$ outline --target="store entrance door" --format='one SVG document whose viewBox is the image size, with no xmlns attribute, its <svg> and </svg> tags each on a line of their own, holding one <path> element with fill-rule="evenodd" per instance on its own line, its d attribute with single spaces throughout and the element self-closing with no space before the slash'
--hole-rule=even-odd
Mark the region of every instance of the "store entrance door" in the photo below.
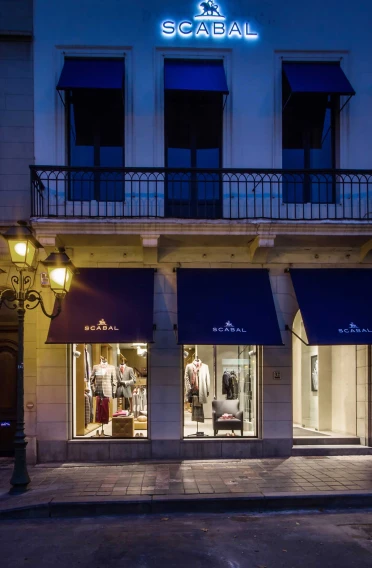
<svg viewBox="0 0 372 568">
<path fill-rule="evenodd" d="M 300 311 L 294 319 L 293 331 L 298 335 L 293 337 L 293 435 L 295 445 L 310 444 L 359 444 L 360 440 L 357 434 L 357 363 L 359 355 L 356 345 L 308 345 L 306 333 Z M 359 350 L 366 349 L 366 346 L 359 346 Z"/>
</svg>

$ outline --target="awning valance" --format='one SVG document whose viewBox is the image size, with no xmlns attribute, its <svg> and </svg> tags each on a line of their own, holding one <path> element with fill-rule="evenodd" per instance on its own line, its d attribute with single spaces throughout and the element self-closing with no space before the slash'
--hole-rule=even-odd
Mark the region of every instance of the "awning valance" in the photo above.
<svg viewBox="0 0 372 568">
<path fill-rule="evenodd" d="M 345 74 L 337 62 L 283 62 L 282 67 L 292 93 L 303 93 L 334 94 L 351 96 L 356 94 Z"/>
<path fill-rule="evenodd" d="M 61 314 L 51 322 L 46 343 L 60 344 L 73 343 L 147 343 L 153 341 L 153 309 L 154 287 L 154 269 L 81 268 L 79 274 L 75 275 L 69 292 L 63 302 Z"/>
<path fill-rule="evenodd" d="M 60 78 L 56 88 L 60 90 L 87 89 L 123 89 L 124 79 L 124 60 L 122 59 L 66 58 L 64 64 Z"/>
<path fill-rule="evenodd" d="M 177 269 L 178 318 L 178 344 L 223 345 L 282 345 L 282 341 L 273 299 L 268 270 L 262 269 Z"/>
<path fill-rule="evenodd" d="M 345 345 L 372 344 L 372 305 L 371 301 L 372 281 L 372 269 L 334 269 L 291 269 L 290 272 L 308 340 L 310 345 Z"/>
<path fill-rule="evenodd" d="M 218 92 L 224 94 L 228 94 L 229 92 L 222 60 L 193 60 L 171 59 L 165 59 L 164 66 L 164 86 L 165 90 L 185 91 L 193 91 Z"/>
</svg>

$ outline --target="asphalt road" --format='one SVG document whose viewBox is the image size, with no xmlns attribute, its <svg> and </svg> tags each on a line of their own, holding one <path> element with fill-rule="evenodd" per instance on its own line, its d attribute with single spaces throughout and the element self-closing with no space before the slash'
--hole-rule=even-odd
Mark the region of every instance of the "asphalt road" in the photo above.
<svg viewBox="0 0 372 568">
<path fill-rule="evenodd" d="M 32 568 L 120 568 L 206 568 L 334 568 L 372 568 L 372 511 L 338 513 L 324 512 L 311 513 L 251 514 L 233 513 L 196 515 L 190 514 L 175 514 L 167 515 L 81 518 L 75 519 L 25 520 L 4 521 L 0 523 L 0 566 L 7 568 L 27 567 Z"/>
</svg>

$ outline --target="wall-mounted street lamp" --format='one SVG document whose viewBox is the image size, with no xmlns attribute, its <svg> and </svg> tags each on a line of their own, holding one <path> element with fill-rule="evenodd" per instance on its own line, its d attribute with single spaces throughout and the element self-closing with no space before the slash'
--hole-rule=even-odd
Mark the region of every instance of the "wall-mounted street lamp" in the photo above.
<svg viewBox="0 0 372 568">
<path fill-rule="evenodd" d="M 50 287 L 54 293 L 56 300 L 54 310 L 51 314 L 46 311 L 41 293 L 36 290 L 32 289 L 33 279 L 28 272 L 35 272 L 37 268 L 37 251 L 41 246 L 26 223 L 20 221 L 18 226 L 12 227 L 2 236 L 7 240 L 12 263 L 20 274 L 11 276 L 11 287 L 0 292 L 0 309 L 3 303 L 7 308 L 17 310 L 18 320 L 18 345 L 17 368 L 17 417 L 15 439 L 15 454 L 14 469 L 10 482 L 13 487 L 12 491 L 25 491 L 30 481 L 27 469 L 26 456 L 26 443 L 24 428 L 24 324 L 26 310 L 31 310 L 40 305 L 43 312 L 48 318 L 53 319 L 61 313 L 63 299 L 70 288 L 73 276 L 76 270 L 73 264 L 63 249 L 51 253 L 43 263 L 46 267 L 49 275 Z"/>
</svg>

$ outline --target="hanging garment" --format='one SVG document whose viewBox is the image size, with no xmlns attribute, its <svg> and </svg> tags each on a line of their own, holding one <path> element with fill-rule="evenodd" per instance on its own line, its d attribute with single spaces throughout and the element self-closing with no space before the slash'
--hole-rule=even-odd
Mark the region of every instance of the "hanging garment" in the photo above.
<svg viewBox="0 0 372 568">
<path fill-rule="evenodd" d="M 104 424 L 107 424 L 109 421 L 109 398 L 105 397 L 97 397 L 96 400 L 96 422 Z"/>
<path fill-rule="evenodd" d="M 136 377 L 132 368 L 125 365 L 121 365 L 116 369 L 117 385 L 117 389 L 116 394 L 117 398 L 123 397 L 126 398 L 132 398 L 132 391 L 131 386 L 136 385 Z"/>
<path fill-rule="evenodd" d="M 140 389 L 136 388 L 135 388 L 133 392 L 132 401 L 132 410 L 135 418 L 137 418 L 139 414 L 141 405 L 141 400 Z"/>
<path fill-rule="evenodd" d="M 91 421 L 91 403 L 89 395 L 86 393 L 84 394 L 85 402 L 85 428 Z"/>
<path fill-rule="evenodd" d="M 94 395 L 104 397 L 114 398 L 116 394 L 117 378 L 116 368 L 112 365 L 106 364 L 100 364 L 98 365 L 94 365 L 90 379 L 94 390 Z"/>
<path fill-rule="evenodd" d="M 147 414 L 147 389 L 145 388 L 141 388 L 142 396 L 142 405 L 141 412 L 146 412 Z"/>
<path fill-rule="evenodd" d="M 230 389 L 230 378 L 231 380 L 230 374 L 226 369 L 223 374 L 222 381 L 222 394 L 223 394 L 227 395 Z"/>
<path fill-rule="evenodd" d="M 222 394 L 226 394 L 226 399 L 229 400 L 237 399 L 239 394 L 239 386 L 238 379 L 234 371 L 231 372 L 225 371 L 222 378 Z"/>
<path fill-rule="evenodd" d="M 231 399 L 238 399 L 239 391 L 239 384 L 238 379 L 235 373 L 232 373 L 231 376 Z"/>
<path fill-rule="evenodd" d="M 204 417 L 203 404 L 198 400 L 200 399 L 196 396 L 192 396 L 192 421 L 195 421 L 204 423 Z"/>
<path fill-rule="evenodd" d="M 87 347 L 85 344 L 84 351 L 84 365 L 85 379 L 89 384 L 89 379 L 91 375 L 91 370 L 90 355 L 88 351 Z"/>
</svg>

